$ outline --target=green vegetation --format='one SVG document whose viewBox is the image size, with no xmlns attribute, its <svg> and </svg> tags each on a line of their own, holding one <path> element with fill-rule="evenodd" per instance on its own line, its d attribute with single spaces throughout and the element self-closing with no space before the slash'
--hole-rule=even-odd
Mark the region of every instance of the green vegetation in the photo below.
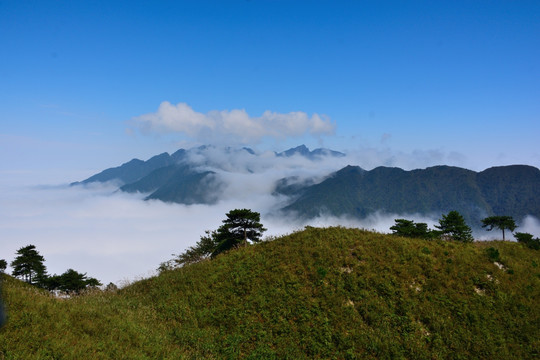
<svg viewBox="0 0 540 360">
<path fill-rule="evenodd" d="M 221 254 L 213 259 L 163 272 L 158 276 L 137 282 L 116 291 L 93 290 L 68 299 L 55 298 L 46 292 L 4 274 L 3 294 L 9 318 L 0 335 L 0 359 L 11 359 L 251 359 L 534 359 L 540 357 L 540 307 L 540 254 L 519 243 L 497 241 L 468 243 L 436 240 L 430 241 L 382 234 L 356 229 L 309 227 L 302 231 L 251 246 L 246 246 Z"/>
<path fill-rule="evenodd" d="M 465 220 L 461 214 L 454 210 L 445 215 L 442 215 L 442 217 L 439 221 L 439 225 L 435 225 L 439 232 L 441 237 L 445 239 L 454 240 L 464 242 L 471 242 L 474 240 L 472 236 L 472 231 L 470 227 L 466 224 Z"/>
<path fill-rule="evenodd" d="M 497 228 L 502 231 L 503 241 L 505 240 L 505 228 L 513 232 L 517 227 L 514 220 L 511 216 L 492 216 L 482 219 L 482 227 L 485 227 L 487 231 L 491 231 L 493 228 Z"/>
<path fill-rule="evenodd" d="M 224 224 L 214 231 L 205 231 L 206 235 L 202 236 L 195 246 L 190 247 L 183 253 L 179 255 L 174 259 L 160 265 L 159 271 L 169 270 L 179 266 L 195 263 L 208 258 L 217 256 L 221 253 L 243 245 L 244 246 L 248 245 L 248 240 L 252 243 L 257 243 L 261 241 L 262 235 L 266 230 L 260 222 L 260 213 L 252 211 L 248 209 L 236 209 L 229 211 L 226 215 L 226 219 L 221 222 Z"/>
<path fill-rule="evenodd" d="M 46 275 L 46 268 L 44 264 L 44 258 L 39 253 L 34 245 L 29 245 L 19 249 L 16 253 L 17 255 L 15 259 L 10 264 L 13 269 L 13 276 L 20 277 L 27 283 L 41 285 Z"/>
<path fill-rule="evenodd" d="M 260 242 L 263 232 L 266 230 L 260 222 L 260 213 L 252 211 L 248 209 L 237 209 L 229 211 L 226 215 L 226 219 L 222 221 L 223 225 L 219 227 L 215 233 L 216 235 L 214 240 L 217 245 L 215 250 L 211 253 L 213 257 L 223 252 L 242 245 L 247 247 L 248 241 L 255 243 Z"/>
<path fill-rule="evenodd" d="M 528 247 L 535 250 L 540 250 L 540 238 L 533 238 L 533 234 L 517 232 L 514 235 L 518 242 L 525 244 Z"/>
<path fill-rule="evenodd" d="M 431 239 L 437 236 L 436 232 L 435 232 L 427 227 L 429 226 L 425 223 L 415 223 L 414 221 L 405 219 L 395 219 L 395 225 L 391 226 L 390 229 L 393 235 L 405 237 L 425 239 Z"/>
<path fill-rule="evenodd" d="M 438 225 L 434 226 L 440 230 L 429 229 L 426 223 L 416 223 L 412 220 L 402 219 L 395 219 L 395 224 L 389 228 L 392 230 L 392 235 L 430 240 L 431 239 L 439 238 L 443 240 L 454 240 L 466 242 L 472 242 L 473 240 L 471 228 L 467 225 L 463 216 L 458 211 L 452 211 L 446 215 L 442 215 Z M 513 232 L 517 227 L 514 220 L 511 216 L 493 216 L 482 219 L 482 225 L 488 232 L 496 228 L 502 230 L 503 240 L 505 242 L 505 228 Z M 533 239 L 533 234 L 516 232 L 514 235 L 518 242 L 522 243 L 532 249 L 540 250 L 540 239 L 537 238 Z"/>
<path fill-rule="evenodd" d="M 93 278 L 88 278 L 86 273 L 82 274 L 72 269 L 69 269 L 62 274 L 58 275 L 48 276 L 45 280 L 45 287 L 49 290 L 58 290 L 69 293 L 72 292 L 78 293 L 87 288 L 100 286 L 101 284 L 97 279 Z"/>
<path fill-rule="evenodd" d="M 439 219 L 439 225 L 434 225 L 438 230 L 429 229 L 426 223 L 415 223 L 414 221 L 405 219 L 395 219 L 395 225 L 391 226 L 390 229 L 393 235 L 414 238 L 424 239 L 428 240 L 438 238 L 444 240 L 452 240 L 464 242 L 472 242 L 473 240 L 471 228 L 466 224 L 465 220 L 461 214 L 454 210 L 445 215 L 443 214 L 441 219 Z"/>
<path fill-rule="evenodd" d="M 58 290 L 66 292 L 73 292 L 77 293 L 89 287 L 94 287 L 102 285 L 96 278 L 89 278 L 84 274 L 79 273 L 73 269 L 69 269 L 61 275 L 56 275 L 48 276 L 44 263 L 45 259 L 36 249 L 35 245 L 29 245 L 18 249 L 16 258 L 10 264 L 13 269 L 12 275 L 21 278 L 27 283 L 42 288 L 50 290 Z M 0 267 L 3 265 L 0 262 Z"/>
</svg>

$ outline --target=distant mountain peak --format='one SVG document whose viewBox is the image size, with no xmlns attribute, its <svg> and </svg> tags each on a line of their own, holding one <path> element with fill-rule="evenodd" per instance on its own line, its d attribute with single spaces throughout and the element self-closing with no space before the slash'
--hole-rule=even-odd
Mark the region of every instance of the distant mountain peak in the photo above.
<svg viewBox="0 0 540 360">
<path fill-rule="evenodd" d="M 361 174 L 366 172 L 367 171 L 358 166 L 348 165 L 347 166 L 335 172 L 335 175 L 354 174 Z"/>
<path fill-rule="evenodd" d="M 340 152 L 328 149 L 322 148 L 318 148 L 312 151 L 310 151 L 308 147 L 303 144 L 301 145 L 287 150 L 280 153 L 276 153 L 276 156 L 281 157 L 290 157 L 298 155 L 305 157 L 311 160 L 327 156 L 336 157 L 343 157 L 346 155 Z"/>
<path fill-rule="evenodd" d="M 303 144 L 301 145 L 290 149 L 286 151 L 285 152 L 286 155 L 292 154 L 296 154 L 298 153 L 304 155 L 309 154 L 310 152 L 309 148 Z"/>
</svg>

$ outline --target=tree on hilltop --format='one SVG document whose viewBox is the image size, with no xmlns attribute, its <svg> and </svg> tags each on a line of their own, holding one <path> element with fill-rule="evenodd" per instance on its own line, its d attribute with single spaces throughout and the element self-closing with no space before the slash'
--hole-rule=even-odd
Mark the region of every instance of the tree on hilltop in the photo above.
<svg viewBox="0 0 540 360">
<path fill-rule="evenodd" d="M 224 224 L 218 228 L 216 238 L 219 243 L 216 249 L 222 252 L 240 245 L 246 246 L 248 244 L 248 240 L 252 242 L 260 242 L 262 234 L 266 230 L 260 222 L 260 214 L 247 209 L 235 209 L 226 214 L 227 218 L 221 222 Z"/>
<path fill-rule="evenodd" d="M 467 225 L 462 215 L 458 212 L 454 210 L 455 211 L 451 211 L 446 215 L 442 215 L 442 219 L 439 220 L 439 225 L 435 225 L 441 237 L 463 242 L 471 242 L 474 240 L 472 236 L 472 232 L 471 228 Z"/>
<path fill-rule="evenodd" d="M 488 228 L 485 230 L 490 231 L 495 227 L 502 231 L 503 241 L 505 240 L 505 229 L 509 229 L 512 233 L 517 227 L 514 220 L 511 216 L 493 216 L 482 219 L 483 226 L 482 224 L 482 228 Z"/>
<path fill-rule="evenodd" d="M 518 232 L 514 234 L 514 235 L 517 241 L 524 244 L 531 249 L 540 250 L 540 239 L 538 238 L 533 238 L 533 235 L 529 233 L 524 233 Z"/>
<path fill-rule="evenodd" d="M 30 245 L 21 248 L 15 253 L 19 255 L 12 261 L 10 265 L 13 269 L 12 275 L 21 278 L 27 283 L 40 285 L 46 277 L 46 268 L 44 264 L 44 257 L 39 254 L 34 245 Z"/>
<path fill-rule="evenodd" d="M 18 255 L 10 265 L 13 269 L 13 276 L 21 278 L 28 283 L 50 290 L 60 290 L 68 292 L 78 292 L 88 287 L 96 287 L 102 285 L 96 278 L 87 277 L 86 273 L 82 274 L 72 269 L 69 269 L 61 275 L 55 275 L 49 276 L 46 272 L 46 268 L 44 264 L 44 257 L 39 254 L 34 245 L 29 245 L 16 251 Z"/>
<path fill-rule="evenodd" d="M 214 257 L 223 252 L 239 246 L 246 246 L 249 242 L 256 243 L 261 241 L 262 235 L 266 230 L 260 222 L 260 213 L 252 211 L 248 209 L 236 209 L 230 211 L 226 214 L 227 218 L 221 222 L 223 223 L 217 230 L 211 231 L 207 230 L 197 243 L 193 246 L 188 248 L 184 253 L 177 255 L 176 259 L 161 264 L 158 270 L 162 271 L 173 268 L 172 262 L 181 265 L 195 263 L 208 258 Z"/>
<path fill-rule="evenodd" d="M 403 219 L 395 219 L 395 224 L 389 228 L 391 229 L 393 235 L 415 238 L 430 239 L 434 237 L 433 231 L 429 229 L 427 223 L 414 223 L 414 221 Z"/>
<path fill-rule="evenodd" d="M 50 290 L 60 290 L 66 292 L 73 292 L 78 293 L 83 290 L 89 287 L 96 287 L 102 285 L 96 278 L 87 277 L 86 273 L 80 273 L 72 269 L 69 269 L 60 275 L 54 275 L 47 278 L 46 283 L 46 287 Z"/>
</svg>

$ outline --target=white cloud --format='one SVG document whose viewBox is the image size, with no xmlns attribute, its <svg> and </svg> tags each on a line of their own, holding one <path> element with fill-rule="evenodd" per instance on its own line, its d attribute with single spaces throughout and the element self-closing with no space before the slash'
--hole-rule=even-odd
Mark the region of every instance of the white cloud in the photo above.
<svg viewBox="0 0 540 360">
<path fill-rule="evenodd" d="M 138 127 L 144 132 L 167 133 L 176 133 L 181 134 L 197 141 L 214 144 L 218 143 L 239 144 L 251 144 L 259 142 L 264 138 L 282 139 L 290 137 L 299 137 L 307 134 L 315 136 L 334 134 L 335 126 L 327 117 L 316 114 L 310 116 L 303 112 L 292 112 L 285 114 L 266 111 L 259 117 L 252 117 L 243 109 L 224 110 L 220 111 L 214 110 L 205 114 L 194 111 L 190 106 L 185 103 L 172 104 L 164 100 L 156 112 L 146 114 L 133 118 L 133 124 Z"/>
<path fill-rule="evenodd" d="M 199 133 L 207 129 L 213 129 L 214 123 L 211 118 L 195 111 L 185 103 L 180 103 L 175 106 L 170 103 L 165 101 L 160 104 L 157 112 L 145 114 L 135 118 L 135 122 L 141 126 L 144 131 L 163 133 L 176 132 L 186 133 L 189 137 L 194 137 Z"/>
</svg>

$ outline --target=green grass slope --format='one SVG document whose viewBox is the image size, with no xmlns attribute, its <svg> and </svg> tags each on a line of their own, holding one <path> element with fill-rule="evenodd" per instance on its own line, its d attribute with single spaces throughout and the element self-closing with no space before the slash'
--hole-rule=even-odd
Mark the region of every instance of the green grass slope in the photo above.
<svg viewBox="0 0 540 360">
<path fill-rule="evenodd" d="M 402 238 L 355 229 L 333 228 L 308 228 L 302 231 L 257 245 L 229 252 L 212 260 L 163 273 L 159 276 L 137 282 L 116 292 L 94 292 L 66 300 L 57 299 L 5 276 L 3 295 L 9 314 L 8 324 L 0 331 L 0 359 L 313 359 L 531 359 L 540 357 L 540 252 L 528 249 L 517 243 L 495 241 L 467 244 Z"/>
</svg>

